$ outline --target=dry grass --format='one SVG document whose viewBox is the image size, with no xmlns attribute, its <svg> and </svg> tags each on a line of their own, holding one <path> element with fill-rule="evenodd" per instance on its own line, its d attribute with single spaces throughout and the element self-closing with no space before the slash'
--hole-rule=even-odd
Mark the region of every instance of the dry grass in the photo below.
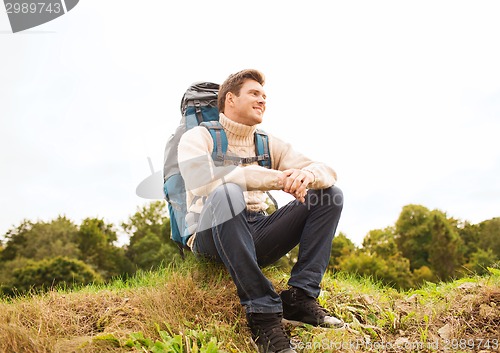
<svg viewBox="0 0 500 353">
<path fill-rule="evenodd" d="M 152 286 L 114 289 L 110 288 L 83 290 L 78 292 L 62 293 L 54 291 L 45 294 L 27 298 L 18 298 L 8 303 L 0 303 L 0 352 L 18 353 L 73 352 L 131 351 L 118 343 L 125 340 L 132 332 L 143 332 L 146 337 L 158 339 L 158 327 L 164 330 L 167 326 L 176 333 L 186 328 L 201 328 L 230 333 L 233 327 L 241 327 L 242 310 L 234 293 L 234 286 L 222 268 L 216 267 L 204 268 L 199 267 L 190 274 L 172 271 L 161 278 L 156 275 L 158 283 Z M 100 338 L 113 337 L 119 341 L 110 346 L 113 340 Z"/>
<path fill-rule="evenodd" d="M 220 267 L 195 265 L 189 268 L 171 269 L 145 275 L 143 279 L 131 284 L 120 283 L 100 288 L 87 288 L 73 292 L 52 292 L 31 297 L 19 298 L 0 304 L 0 352 L 17 353 L 73 352 L 86 353 L 139 351 L 123 346 L 131 333 L 142 332 L 144 336 L 156 340 L 160 339 L 158 329 L 176 333 L 192 329 L 207 331 L 216 336 L 220 346 L 227 352 L 252 352 L 243 312 L 235 293 L 235 287 L 224 269 Z M 392 350 L 375 342 L 395 344 L 416 343 L 429 343 L 446 340 L 471 339 L 500 339 L 500 275 L 440 285 L 431 285 L 420 290 L 403 293 L 376 285 L 369 281 L 342 276 L 326 275 L 323 286 L 326 290 L 319 301 L 348 323 L 346 330 L 328 330 L 310 327 L 294 329 L 290 332 L 299 352 L 327 352 L 339 349 L 346 352 L 407 351 L 399 348 Z M 268 274 L 278 290 L 285 288 L 287 277 L 278 271 L 268 270 Z M 424 347 L 418 351 L 444 351 L 445 344 L 438 346 Z M 463 351 L 480 351 L 477 346 Z"/>
<path fill-rule="evenodd" d="M 331 283 L 324 283 L 333 290 L 327 295 L 327 306 L 348 324 L 346 330 L 334 332 L 310 327 L 308 331 L 297 332 L 305 352 L 327 352 L 326 347 L 340 348 L 344 352 L 448 352 L 500 352 L 500 275 L 487 277 L 464 279 L 451 283 L 437 285 L 431 284 L 421 289 L 402 293 L 388 288 L 378 287 L 372 283 L 357 280 L 337 278 L 330 278 Z M 306 346 L 304 342 L 317 343 L 316 347 Z M 318 342 L 327 342 L 326 346 Z"/>
</svg>

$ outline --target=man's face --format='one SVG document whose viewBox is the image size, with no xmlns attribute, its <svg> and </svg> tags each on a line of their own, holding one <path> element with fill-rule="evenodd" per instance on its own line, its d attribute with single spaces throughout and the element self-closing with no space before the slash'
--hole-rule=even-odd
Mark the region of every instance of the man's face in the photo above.
<svg viewBox="0 0 500 353">
<path fill-rule="evenodd" d="M 242 85 L 239 96 L 230 93 L 232 97 L 230 102 L 232 114 L 230 118 L 235 121 L 247 125 L 252 126 L 261 123 L 266 107 L 266 95 L 262 85 L 256 81 L 248 79 Z"/>
</svg>

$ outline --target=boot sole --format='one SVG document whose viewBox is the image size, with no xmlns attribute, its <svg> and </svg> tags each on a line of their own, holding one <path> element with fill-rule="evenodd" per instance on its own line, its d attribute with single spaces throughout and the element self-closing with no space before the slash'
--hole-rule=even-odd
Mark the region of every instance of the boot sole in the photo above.
<svg viewBox="0 0 500 353">
<path fill-rule="evenodd" d="M 251 343 L 252 345 L 255 349 L 257 353 L 265 353 L 265 351 L 262 347 L 262 350 L 253 339 L 251 339 Z M 289 351 L 291 352 L 298 353 L 294 350 Z"/>
<path fill-rule="evenodd" d="M 299 321 L 294 320 L 290 320 L 283 318 L 282 321 L 283 324 L 287 324 L 292 326 L 295 327 L 309 325 L 317 327 L 333 329 L 341 329 L 345 327 L 345 323 L 342 323 L 338 325 L 331 325 L 327 324 L 319 325 L 314 325 Z"/>
</svg>

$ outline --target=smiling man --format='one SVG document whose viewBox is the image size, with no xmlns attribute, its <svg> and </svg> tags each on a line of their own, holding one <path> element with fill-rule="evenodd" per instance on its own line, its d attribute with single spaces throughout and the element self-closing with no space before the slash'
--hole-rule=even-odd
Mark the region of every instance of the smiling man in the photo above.
<svg viewBox="0 0 500 353">
<path fill-rule="evenodd" d="M 220 115 L 218 128 L 223 129 L 227 144 L 227 158 L 221 163 L 215 163 L 213 158 L 214 142 L 221 145 L 220 136 L 215 140 L 208 128 L 200 126 L 187 131 L 180 141 L 178 153 L 180 169 L 186 184 L 189 228 L 195 230 L 188 243 L 196 256 L 223 262 L 234 281 L 241 304 L 245 307 L 247 318 L 253 341 L 261 352 L 294 352 L 282 323 L 286 320 L 292 323 L 305 323 L 317 326 L 341 327 L 343 323 L 328 313 L 317 301 L 321 282 L 329 261 L 332 241 L 339 221 L 343 203 L 342 191 L 334 185 L 337 177 L 335 171 L 323 163 L 313 161 L 293 149 L 291 145 L 272 135 L 265 134 L 268 142 L 267 153 L 261 156 L 257 154 L 256 141 L 257 125 L 262 122 L 267 98 L 263 87 L 265 82 L 263 74 L 256 70 L 244 70 L 229 76 L 219 89 L 218 104 Z M 298 259 L 292 270 L 288 284 L 290 288 L 277 295 L 272 284 L 264 275 L 260 268 L 275 262 L 299 244 Z M 281 190 L 292 195 L 296 199 L 267 216 L 266 192 L 270 190 Z M 264 159 L 271 162 L 266 165 L 258 164 Z"/>
</svg>

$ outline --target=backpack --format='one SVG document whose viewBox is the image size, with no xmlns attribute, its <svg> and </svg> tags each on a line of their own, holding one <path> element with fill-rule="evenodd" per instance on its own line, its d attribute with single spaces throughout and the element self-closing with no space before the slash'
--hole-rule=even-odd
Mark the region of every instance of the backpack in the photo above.
<svg viewBox="0 0 500 353">
<path fill-rule="evenodd" d="M 190 85 L 182 97 L 180 109 L 182 118 L 179 125 L 167 142 L 164 155 L 163 189 L 169 212 L 170 218 L 171 238 L 179 247 L 182 256 L 188 240 L 192 234 L 188 230 L 186 224 L 187 209 L 185 184 L 179 169 L 177 152 L 181 136 L 187 131 L 197 126 L 203 126 L 207 128 L 213 139 L 214 145 L 212 155 L 215 165 L 223 165 L 225 161 L 230 160 L 233 164 L 258 162 L 263 167 L 271 168 L 271 160 L 269 150 L 269 141 L 268 136 L 264 131 L 257 129 L 255 135 L 256 157 L 238 158 L 226 156 L 228 145 L 227 137 L 223 128 L 219 121 L 219 114 L 217 106 L 217 97 L 219 85 L 211 82 L 198 82 Z M 268 194 L 276 205 L 275 200 Z"/>
</svg>

